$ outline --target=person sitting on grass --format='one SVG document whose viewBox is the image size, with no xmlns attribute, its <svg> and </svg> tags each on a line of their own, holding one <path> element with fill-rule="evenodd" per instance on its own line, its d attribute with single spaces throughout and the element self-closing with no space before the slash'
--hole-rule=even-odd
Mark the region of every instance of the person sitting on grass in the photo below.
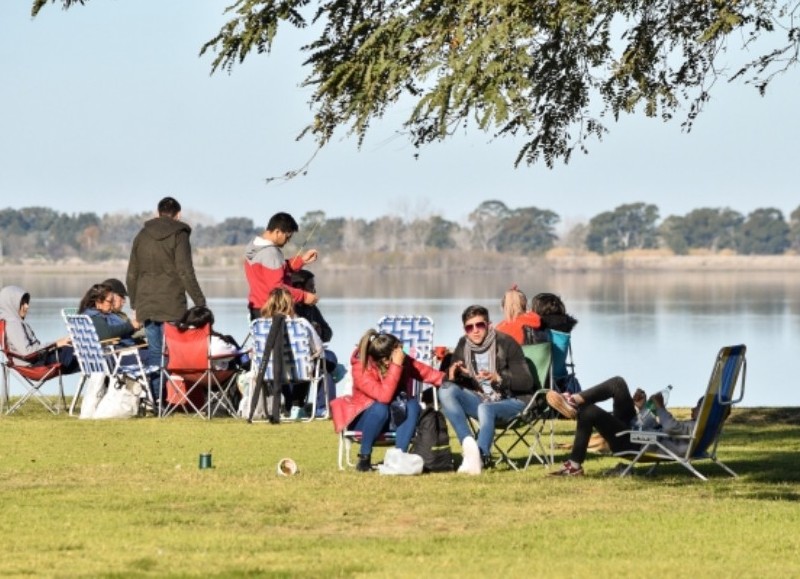
<svg viewBox="0 0 800 579">
<path fill-rule="evenodd" d="M 392 427 L 396 429 L 395 447 L 403 452 L 407 451 L 415 431 L 420 412 L 420 405 L 412 390 L 414 380 L 437 386 L 442 384 L 445 373 L 404 354 L 400 340 L 395 335 L 379 333 L 371 328 L 362 337 L 351 358 L 352 394 L 339 397 L 331 401 L 331 407 L 335 431 L 339 433 L 346 429 L 362 431 L 361 442 L 356 469 L 361 472 L 372 471 L 371 455 L 374 443 L 380 435 Z"/>
<path fill-rule="evenodd" d="M 665 407 L 661 392 L 650 397 L 656 408 L 656 415 L 639 416 L 646 400 L 646 393 L 638 388 L 632 397 L 627 384 L 622 377 L 614 377 L 577 394 L 561 394 L 553 390 L 546 392 L 547 403 L 566 418 L 577 418 L 577 425 L 570 456 L 558 471 L 550 474 L 556 476 L 580 476 L 584 474 L 583 465 L 593 428 L 606 440 L 612 452 L 639 449 L 638 445 L 631 443 L 630 438 L 616 436 L 620 432 L 637 428 L 644 430 L 659 430 L 671 435 L 692 434 L 698 413 L 703 401 L 702 396 L 692 411 L 690 420 L 678 422 Z M 678 454 L 685 452 L 689 443 L 688 439 L 669 438 L 661 441 Z M 607 411 L 596 404 L 609 399 L 613 401 L 612 412 Z"/>
</svg>

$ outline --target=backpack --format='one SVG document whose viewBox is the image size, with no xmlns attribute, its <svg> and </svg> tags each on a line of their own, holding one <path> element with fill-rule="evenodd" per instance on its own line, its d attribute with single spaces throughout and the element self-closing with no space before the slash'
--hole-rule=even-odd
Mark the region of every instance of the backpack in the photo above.
<svg viewBox="0 0 800 579">
<path fill-rule="evenodd" d="M 422 413 L 419 419 L 415 436 L 412 445 L 413 453 L 422 457 L 424 466 L 423 472 L 446 472 L 454 470 L 454 466 L 446 420 L 443 413 L 429 406 Z"/>
</svg>

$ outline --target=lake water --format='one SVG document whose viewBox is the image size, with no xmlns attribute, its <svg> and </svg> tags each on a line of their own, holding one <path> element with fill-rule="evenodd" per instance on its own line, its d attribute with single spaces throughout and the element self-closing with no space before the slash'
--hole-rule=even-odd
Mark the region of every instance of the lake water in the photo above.
<svg viewBox="0 0 800 579">
<path fill-rule="evenodd" d="M 373 273 L 319 273 L 317 279 L 321 310 L 335 332 L 330 347 L 345 363 L 360 336 L 386 314 L 426 314 L 435 321 L 435 344 L 454 346 L 462 332 L 460 316 L 465 307 L 476 302 L 487 307 L 496 322 L 501 319 L 500 298 L 507 287 L 516 282 L 529 297 L 543 290 L 561 294 L 571 314 L 580 321 L 572 336 L 577 375 L 585 388 L 616 374 L 625 377 L 631 387 L 641 387 L 650 393 L 673 384 L 672 405 L 690 407 L 705 390 L 715 355 L 721 346 L 744 343 L 748 348 L 748 370 L 744 406 L 797 406 L 800 400 L 794 381 L 800 376 L 800 273 L 716 273 L 632 274 L 609 273 L 528 275 L 510 274 L 450 274 L 377 271 Z M 20 284 L 33 295 L 28 319 L 43 342 L 66 334 L 59 309 L 76 305 L 86 288 L 98 280 L 96 275 L 28 274 L 0 274 L 0 285 Z M 200 272 L 198 277 L 217 319 L 216 329 L 242 339 L 247 333 L 246 284 L 240 270 L 219 272 Z M 74 376 L 65 383 L 70 392 L 76 385 Z M 107 274 L 124 279 L 124 272 L 112 271 Z"/>
</svg>

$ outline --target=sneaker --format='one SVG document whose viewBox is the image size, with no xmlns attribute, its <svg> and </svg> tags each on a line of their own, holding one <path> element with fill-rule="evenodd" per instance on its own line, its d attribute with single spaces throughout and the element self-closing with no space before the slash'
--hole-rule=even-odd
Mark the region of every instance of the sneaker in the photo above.
<svg viewBox="0 0 800 579">
<path fill-rule="evenodd" d="M 548 404 L 566 418 L 571 419 L 575 419 L 577 416 L 577 409 L 575 404 L 571 397 L 567 398 L 567 397 L 553 390 L 549 390 L 546 394 L 546 399 Z"/>
<path fill-rule="evenodd" d="M 583 476 L 584 472 L 581 466 L 573 466 L 569 460 L 564 462 L 562 466 L 557 472 L 548 473 L 552 476 Z"/>
<path fill-rule="evenodd" d="M 292 406 L 289 417 L 289 420 L 301 420 L 307 418 L 307 414 L 303 408 L 298 406 Z"/>
<path fill-rule="evenodd" d="M 482 464 L 480 451 L 474 438 L 469 436 L 464 439 L 462 443 L 463 459 L 462 463 L 457 472 L 472 475 L 480 475 L 482 468 Z"/>
</svg>

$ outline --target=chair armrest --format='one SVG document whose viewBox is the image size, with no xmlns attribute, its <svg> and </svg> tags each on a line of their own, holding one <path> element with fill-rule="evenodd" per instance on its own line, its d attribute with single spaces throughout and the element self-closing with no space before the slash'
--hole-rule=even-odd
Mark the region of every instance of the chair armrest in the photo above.
<svg viewBox="0 0 800 579">
<path fill-rule="evenodd" d="M 663 431 L 635 430 L 626 430 L 621 432 L 617 433 L 616 437 L 630 436 L 631 442 L 638 443 L 646 443 L 655 442 L 659 439 L 663 438 L 680 439 L 690 439 L 692 435 L 685 435 L 671 434 Z"/>
<path fill-rule="evenodd" d="M 50 343 L 35 351 L 25 355 L 8 350 L 7 349 L 4 353 L 7 357 L 18 360 L 24 361 L 29 363 L 33 363 L 46 356 L 49 352 L 58 350 L 60 348 L 54 343 Z"/>
</svg>

